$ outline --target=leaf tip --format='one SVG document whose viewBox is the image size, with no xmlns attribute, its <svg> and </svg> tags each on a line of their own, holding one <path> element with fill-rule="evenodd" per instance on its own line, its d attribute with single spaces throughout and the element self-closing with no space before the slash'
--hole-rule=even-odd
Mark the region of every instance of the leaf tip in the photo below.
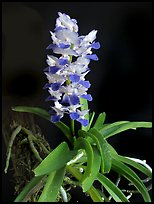
<svg viewBox="0 0 154 204">
<path fill-rule="evenodd" d="M 17 109 L 14 107 L 15 106 L 11 107 L 11 110 L 15 111 Z"/>
</svg>

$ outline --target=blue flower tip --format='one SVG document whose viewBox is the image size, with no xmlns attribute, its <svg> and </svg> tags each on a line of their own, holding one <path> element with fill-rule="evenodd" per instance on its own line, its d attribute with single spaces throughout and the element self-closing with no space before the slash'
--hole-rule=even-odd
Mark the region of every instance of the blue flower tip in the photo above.
<svg viewBox="0 0 154 204">
<path fill-rule="evenodd" d="M 83 125 L 81 126 L 86 126 L 84 127 L 88 126 L 88 120 L 84 119 L 79 119 L 78 121 Z"/>
<path fill-rule="evenodd" d="M 51 120 L 54 124 L 55 123 L 59 122 L 61 117 L 57 115 L 53 115 L 52 117 L 51 115 Z"/>
<path fill-rule="evenodd" d="M 77 112 L 74 112 L 70 113 L 70 118 L 73 120 L 75 120 L 79 118 L 79 114 Z"/>
</svg>

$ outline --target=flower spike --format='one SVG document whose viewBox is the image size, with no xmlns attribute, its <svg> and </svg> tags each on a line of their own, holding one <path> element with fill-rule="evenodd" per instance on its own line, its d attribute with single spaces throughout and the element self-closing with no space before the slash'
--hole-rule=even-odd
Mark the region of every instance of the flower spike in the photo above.
<svg viewBox="0 0 154 204">
<path fill-rule="evenodd" d="M 59 121 L 64 115 L 64 113 L 69 114 L 70 118 L 79 122 L 84 126 L 88 126 L 88 121 L 84 118 L 89 110 L 80 111 L 82 105 L 80 102 L 80 98 L 84 98 L 88 101 L 92 101 L 92 95 L 87 93 L 87 92 L 91 85 L 90 82 L 85 80 L 85 76 L 90 70 L 88 66 L 91 60 L 97 61 L 98 59 L 97 55 L 92 53 L 92 49 L 96 50 L 100 48 L 100 43 L 94 41 L 96 38 L 97 30 L 92 30 L 88 35 L 84 36 L 79 36 L 78 32 L 79 28 L 76 19 L 72 19 L 64 13 L 58 12 L 59 17 L 56 19 L 56 23 L 55 27 L 54 32 L 50 31 L 52 42 L 46 49 L 52 49 L 53 53 L 58 54 L 59 58 L 52 55 L 47 55 L 47 61 L 48 67 L 44 69 L 44 71 L 47 77 L 48 81 L 43 88 L 48 90 L 50 95 L 45 101 L 54 101 L 50 111 L 51 117 L 51 121 L 55 123 Z M 73 61 L 71 60 L 74 55 Z"/>
</svg>

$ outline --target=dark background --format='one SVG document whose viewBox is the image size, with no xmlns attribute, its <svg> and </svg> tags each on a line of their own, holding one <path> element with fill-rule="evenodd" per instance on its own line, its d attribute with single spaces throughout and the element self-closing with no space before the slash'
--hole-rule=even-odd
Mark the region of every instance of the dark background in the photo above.
<svg viewBox="0 0 154 204">
<path fill-rule="evenodd" d="M 106 121 L 110 123 L 122 120 L 137 121 L 152 121 L 152 2 L 77 2 L 40 2 L 36 3 L 32 2 L 25 2 L 17 3 L 3 3 L 2 7 L 2 104 L 4 115 L 5 109 L 9 109 L 12 105 L 25 105 L 29 104 L 47 109 L 49 109 L 49 104 L 43 100 L 48 96 L 47 91 L 42 90 L 43 85 L 47 82 L 43 70 L 46 66 L 46 55 L 50 53 L 45 49 L 51 42 L 49 30 L 53 31 L 55 25 L 55 21 L 58 16 L 57 12 L 67 13 L 72 18 L 77 19 L 79 27 L 79 35 L 85 35 L 94 29 L 98 30 L 97 39 L 101 44 L 101 48 L 96 52 L 100 61 L 90 63 L 91 72 L 86 76 L 92 85 L 89 91 L 93 95 L 93 100 L 89 105 L 91 111 L 95 111 L 97 116 L 101 112 L 106 112 L 107 116 Z M 109 140 L 121 155 L 125 155 L 147 160 L 148 164 L 152 165 L 151 145 L 152 139 L 152 133 L 151 129 L 138 129 L 135 131 L 131 130 L 113 137 Z M 42 119 L 37 118 L 37 121 L 41 128 L 43 133 L 54 148 L 64 139 L 59 130 L 54 126 Z M 10 178 L 5 174 L 3 184 L 3 201 L 12 201 L 13 192 Z M 139 198 L 134 198 L 134 201 L 139 201 Z M 5 148 L 3 156 L 5 157 Z"/>
</svg>

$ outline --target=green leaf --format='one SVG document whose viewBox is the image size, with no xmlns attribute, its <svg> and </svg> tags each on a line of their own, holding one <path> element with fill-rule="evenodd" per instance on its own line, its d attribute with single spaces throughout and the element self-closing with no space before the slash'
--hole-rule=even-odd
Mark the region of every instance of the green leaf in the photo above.
<svg viewBox="0 0 154 204">
<path fill-rule="evenodd" d="M 93 128 L 88 131 L 89 136 L 95 141 L 95 142 L 99 151 L 100 151 L 101 159 L 101 172 L 104 173 L 109 173 L 109 172 L 111 168 L 111 158 L 110 149 L 108 143 L 96 129 Z"/>
<path fill-rule="evenodd" d="M 25 112 L 35 114 L 51 122 L 50 118 L 50 114 L 45 110 L 41 108 L 37 107 L 33 107 L 19 106 L 15 106 L 17 107 L 12 107 L 13 112 L 14 111 L 21 112 Z M 73 139 L 72 137 L 70 128 L 66 125 L 60 121 L 56 123 L 52 123 L 54 124 L 60 129 L 69 140 L 72 144 L 73 143 Z"/>
<path fill-rule="evenodd" d="M 118 155 L 114 158 L 116 158 L 116 160 L 118 160 L 131 166 L 137 169 L 146 175 L 150 178 L 152 178 L 152 172 L 144 166 L 130 159 L 123 156 Z"/>
<path fill-rule="evenodd" d="M 32 113 L 37 115 L 41 117 L 47 119 L 45 120 L 50 120 L 50 115 L 47 111 L 43 109 L 38 107 L 34 107 L 20 106 L 15 106 L 17 107 L 12 107 L 12 110 L 18 112 L 23 112 Z"/>
<path fill-rule="evenodd" d="M 93 127 L 94 128 L 98 130 L 100 130 L 102 127 L 104 123 L 106 117 L 106 113 L 104 112 L 102 113 L 100 113 Z"/>
<path fill-rule="evenodd" d="M 94 203 L 95 202 L 104 202 L 104 201 L 99 192 L 94 186 L 90 186 L 92 187 L 89 189 L 87 193 L 89 193 L 90 196 Z"/>
<path fill-rule="evenodd" d="M 97 177 L 97 175 L 99 171 L 101 163 L 101 159 L 98 149 L 95 147 L 93 147 L 93 151 L 94 155 L 93 164 L 91 170 L 91 176 L 86 178 L 82 184 L 83 192 L 84 192 L 88 191 L 93 184 L 93 183 Z"/>
<path fill-rule="evenodd" d="M 48 177 L 47 181 L 40 197 L 39 198 L 38 202 L 55 202 L 59 191 L 63 181 L 65 169 L 65 166 L 63 167 L 62 168 L 57 170 L 58 171 L 51 172 Z"/>
<path fill-rule="evenodd" d="M 84 149 L 86 153 L 87 157 L 87 167 L 84 174 L 83 175 L 82 179 L 81 180 L 82 183 L 87 177 L 91 176 L 92 168 L 94 164 L 93 163 L 94 154 L 93 156 L 93 150 L 89 142 L 85 139 L 81 137 L 80 137 L 76 140 L 74 148 L 76 150 L 80 149 Z"/>
<path fill-rule="evenodd" d="M 97 180 L 98 178 L 98 180 L 104 187 L 106 189 L 116 202 L 129 202 L 125 195 L 123 193 L 115 184 L 102 174 L 98 173 Z"/>
<path fill-rule="evenodd" d="M 125 131 L 129 129 L 133 129 L 136 130 L 136 128 L 150 128 L 152 127 L 152 123 L 150 122 L 134 122 L 124 121 L 121 121 L 117 122 L 107 125 L 101 129 L 99 131 L 105 139 L 106 138 L 107 138 L 119 133 Z"/>
<path fill-rule="evenodd" d="M 40 176 L 38 177 L 33 177 L 31 181 L 28 182 L 21 192 L 16 198 L 14 201 L 15 202 L 22 202 L 26 197 L 30 191 L 38 185 L 38 182 L 39 184 L 44 176 Z"/>
<path fill-rule="evenodd" d="M 94 202 L 103 202 L 103 200 L 100 195 L 96 188 L 93 186 L 91 186 L 91 187 L 87 192 L 90 196 Z M 70 173 L 78 180 L 80 181 L 82 178 L 83 177 L 81 173 L 75 168 L 71 166 L 68 166 L 66 167 L 69 172 Z"/>
<path fill-rule="evenodd" d="M 92 124 L 95 114 L 95 112 L 91 112 L 93 113 L 90 113 L 89 120 L 88 130 L 89 130 Z"/>
<path fill-rule="evenodd" d="M 112 169 L 118 173 L 119 174 L 123 176 L 131 182 L 141 194 L 145 202 L 151 202 L 151 200 L 148 192 L 146 188 L 141 179 L 137 176 L 135 172 L 127 166 L 121 162 L 117 160 L 113 159 L 112 160 Z"/>
<path fill-rule="evenodd" d="M 77 153 L 77 151 L 70 151 L 68 146 L 66 142 L 62 142 L 59 146 L 52 151 L 39 165 L 33 170 L 36 176 L 44 175 L 45 174 L 49 174 L 51 172 L 59 169 L 66 165 L 66 163 L 72 159 Z"/>
<path fill-rule="evenodd" d="M 82 104 L 81 109 L 82 110 L 88 110 L 88 103 L 86 99 L 82 98 L 80 98 L 80 104 Z M 81 126 L 81 129 L 87 131 L 88 130 L 88 126 L 84 127 L 86 126 Z M 84 118 L 89 121 L 89 113 L 87 113 Z"/>
<path fill-rule="evenodd" d="M 111 157 L 113 157 L 113 155 L 118 155 L 118 154 L 114 148 L 108 143 L 108 146 L 110 150 Z"/>
</svg>

